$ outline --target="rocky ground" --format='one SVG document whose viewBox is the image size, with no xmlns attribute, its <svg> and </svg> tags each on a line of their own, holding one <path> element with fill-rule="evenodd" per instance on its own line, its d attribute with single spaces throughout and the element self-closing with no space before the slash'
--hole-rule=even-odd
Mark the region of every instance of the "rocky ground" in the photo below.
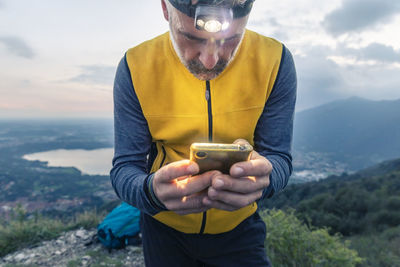
<svg viewBox="0 0 400 267">
<path fill-rule="evenodd" d="M 89 231 L 80 228 L 79 230 L 71 231 L 65 233 L 57 239 L 43 242 L 34 247 L 21 250 L 7 255 L 0 259 L 0 267 L 35 266 L 46 266 L 51 267 L 66 266 L 68 267 L 83 266 L 144 266 L 144 260 L 141 246 L 129 246 L 124 249 L 109 251 L 103 247 L 101 243 L 95 242 L 91 242 L 96 232 L 95 229 Z"/>
</svg>

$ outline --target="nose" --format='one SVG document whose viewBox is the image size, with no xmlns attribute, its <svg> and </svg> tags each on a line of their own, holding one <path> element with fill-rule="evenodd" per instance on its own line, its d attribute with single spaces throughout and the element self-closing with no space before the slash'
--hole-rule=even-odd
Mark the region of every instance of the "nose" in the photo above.
<svg viewBox="0 0 400 267">
<path fill-rule="evenodd" d="M 219 59 L 219 57 L 218 52 L 219 48 L 215 41 L 210 39 L 200 52 L 199 60 L 200 60 L 203 65 L 206 69 L 210 69 L 214 68 L 217 63 Z"/>
</svg>

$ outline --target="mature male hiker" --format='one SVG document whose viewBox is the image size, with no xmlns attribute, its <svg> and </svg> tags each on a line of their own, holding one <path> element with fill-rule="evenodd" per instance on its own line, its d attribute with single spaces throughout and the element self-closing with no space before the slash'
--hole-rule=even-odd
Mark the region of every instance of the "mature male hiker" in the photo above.
<svg viewBox="0 0 400 267">
<path fill-rule="evenodd" d="M 254 0 L 161 0 L 163 16 L 169 23 L 170 31 L 128 50 L 118 66 L 114 88 L 115 136 L 115 153 L 111 175 L 112 183 L 120 199 L 142 210 L 141 226 L 146 266 L 270 266 L 264 245 L 266 233 L 265 225 L 257 212 L 259 200 L 270 197 L 285 187 L 292 170 L 290 151 L 296 90 L 296 75 L 291 53 L 280 42 L 245 29 Z M 215 170 L 199 174 L 199 165 L 189 160 L 189 147 L 193 142 L 238 143 L 248 142 L 255 148 L 250 160 L 233 164 L 228 175 Z"/>
</svg>

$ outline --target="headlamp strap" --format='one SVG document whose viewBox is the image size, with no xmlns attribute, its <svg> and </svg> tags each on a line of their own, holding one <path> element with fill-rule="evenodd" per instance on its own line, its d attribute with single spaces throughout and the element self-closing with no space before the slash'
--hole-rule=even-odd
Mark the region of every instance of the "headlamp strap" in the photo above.
<svg viewBox="0 0 400 267">
<path fill-rule="evenodd" d="M 196 7 L 199 5 L 207 5 L 224 6 L 224 1 L 208 0 L 200 0 L 194 5 L 192 5 L 192 0 L 169 0 L 170 3 L 177 9 L 190 17 L 194 18 L 195 16 Z M 237 5 L 233 7 L 232 8 L 233 14 L 233 18 L 240 18 L 245 16 L 249 14 L 252 8 L 252 6 L 255 0 L 248 0 L 242 5 Z"/>
</svg>

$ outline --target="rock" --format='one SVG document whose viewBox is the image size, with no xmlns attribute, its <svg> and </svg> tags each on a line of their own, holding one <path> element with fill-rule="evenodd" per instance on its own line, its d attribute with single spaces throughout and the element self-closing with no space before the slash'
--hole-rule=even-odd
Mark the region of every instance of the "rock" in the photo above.
<svg viewBox="0 0 400 267">
<path fill-rule="evenodd" d="M 4 259 L 6 261 L 11 261 L 13 259 L 13 255 L 9 254 L 11 255 L 7 255 Z"/>
<path fill-rule="evenodd" d="M 68 265 L 79 266 L 101 266 L 104 261 L 104 257 L 108 258 L 110 262 L 120 262 L 120 266 L 144 266 L 144 261 L 141 247 L 128 246 L 126 249 L 116 250 L 112 250 L 111 253 L 99 243 L 94 243 L 87 246 L 85 245 L 88 241 L 97 231 L 96 229 L 87 230 L 83 229 L 67 232 L 63 234 L 57 239 L 43 242 L 32 248 L 21 250 L 10 254 L 0 259 L 0 266 L 44 266 L 52 267 L 56 266 L 67 267 Z"/>
<path fill-rule="evenodd" d="M 136 252 L 141 251 L 141 247 L 133 246 L 129 246 L 125 248 L 127 249 L 125 250 L 133 251 L 131 252 Z"/>
<path fill-rule="evenodd" d="M 19 262 L 25 259 L 26 257 L 27 256 L 23 253 L 21 253 L 17 254 L 14 258 L 15 260 Z"/>
<path fill-rule="evenodd" d="M 89 256 L 84 256 L 83 255 L 82 260 L 89 261 L 91 260 L 91 257 Z"/>
<path fill-rule="evenodd" d="M 77 237 L 83 239 L 87 239 L 88 235 L 87 237 L 87 232 L 81 229 L 79 230 L 75 233 L 76 238 Z"/>
</svg>

